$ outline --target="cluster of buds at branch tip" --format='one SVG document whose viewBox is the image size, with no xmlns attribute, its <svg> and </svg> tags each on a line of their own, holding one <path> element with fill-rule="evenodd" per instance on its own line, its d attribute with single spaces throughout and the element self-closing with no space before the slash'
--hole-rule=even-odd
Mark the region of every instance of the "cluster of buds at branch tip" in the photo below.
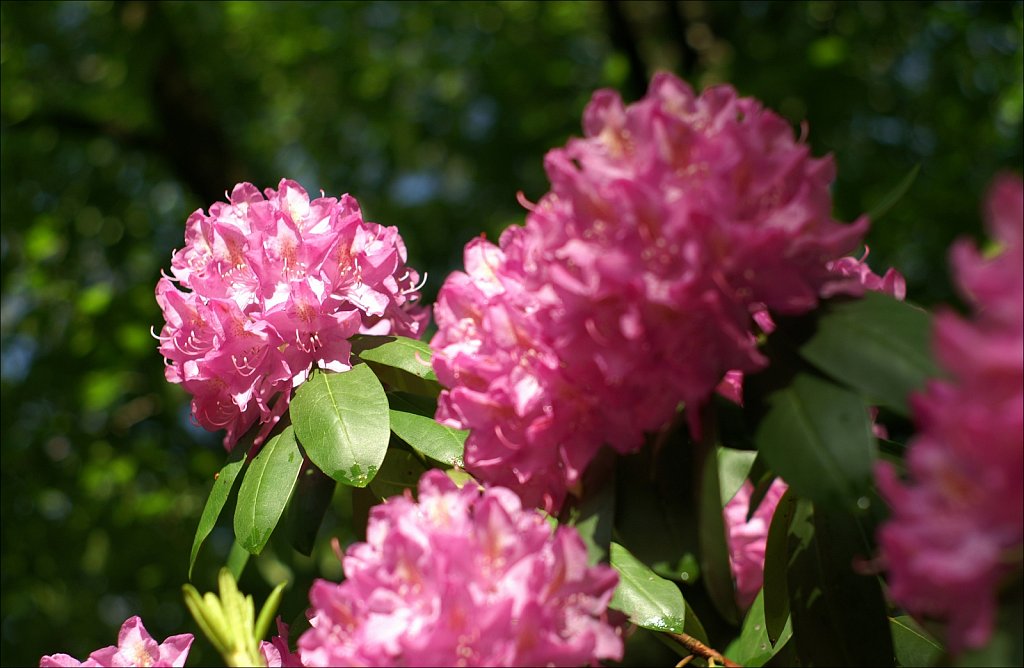
<svg viewBox="0 0 1024 668">
<path fill-rule="evenodd" d="M 218 581 L 220 597 L 209 591 L 201 596 L 194 586 L 187 584 L 182 587 L 186 605 L 202 631 L 221 655 L 228 666 L 267 666 L 266 660 L 260 650 L 260 639 L 267 635 L 286 583 L 282 582 L 271 592 L 257 618 L 252 596 L 242 594 L 238 589 L 234 577 L 228 569 L 224 568 L 219 573 Z"/>
</svg>

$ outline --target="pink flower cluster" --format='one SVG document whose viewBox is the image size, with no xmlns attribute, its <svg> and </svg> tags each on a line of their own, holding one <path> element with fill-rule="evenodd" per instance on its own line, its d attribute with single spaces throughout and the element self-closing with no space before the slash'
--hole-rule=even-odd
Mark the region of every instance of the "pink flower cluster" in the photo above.
<svg viewBox="0 0 1024 668">
<path fill-rule="evenodd" d="M 155 291 L 166 322 L 159 336 L 168 381 L 181 384 L 192 396 L 193 419 L 208 430 L 228 429 L 223 443 L 229 449 L 257 421 L 263 424 L 256 442 L 260 443 L 287 408 L 292 388 L 304 381 L 314 366 L 333 371 L 349 369 L 350 337 L 357 333 L 419 335 L 430 313 L 417 302 L 419 274 L 406 266 L 406 250 L 396 228 L 363 221 L 358 203 L 352 196 L 311 198 L 295 181 L 281 180 L 278 190 L 266 189 L 265 196 L 249 183 L 236 185 L 228 201 L 212 204 L 208 216 L 199 209 L 188 218 L 185 247 L 174 254 L 171 262 L 173 278 L 163 276 Z"/>
<path fill-rule="evenodd" d="M 190 634 L 182 634 L 169 637 L 162 643 L 158 644 L 150 635 L 145 628 L 140 617 L 134 616 L 125 621 L 120 630 L 117 646 L 112 646 L 92 652 L 85 661 L 80 661 L 66 654 L 58 654 L 43 656 L 40 660 L 40 668 L 53 668 L 86 666 L 101 667 L 137 666 L 170 667 L 179 668 L 184 666 L 194 637 Z"/>
<path fill-rule="evenodd" d="M 991 633 L 1000 583 L 1008 574 L 1021 569 L 1024 540 L 1024 182 L 1007 174 L 997 179 L 987 198 L 989 231 L 1002 247 L 993 258 L 981 254 L 969 243 L 961 240 L 951 251 L 951 261 L 962 293 L 975 310 L 970 320 L 946 311 L 935 318 L 934 350 L 949 379 L 932 381 L 923 393 L 911 398 L 919 432 L 910 444 L 907 460 L 909 479 L 902 483 L 891 466 L 881 466 L 877 473 L 879 487 L 892 507 L 892 517 L 879 531 L 879 542 L 888 571 L 892 598 L 916 616 L 941 620 L 949 624 L 948 646 L 954 651 L 985 645 Z"/>
<path fill-rule="evenodd" d="M 588 567 L 585 545 L 573 528 L 559 527 L 554 533 L 541 513 L 525 509 L 511 490 L 493 487 L 482 492 L 472 484 L 460 489 L 443 473 L 433 469 L 420 478 L 418 504 L 409 495 L 392 498 L 372 509 L 365 542 L 351 546 L 342 560 L 346 579 L 340 584 L 318 579 L 310 590 L 312 628 L 299 637 L 299 654 L 305 666 L 501 666 L 582 665 L 602 659 L 620 660 L 624 651 L 620 630 L 606 621 L 606 610 L 618 580 L 615 571 L 604 565 Z"/>
<path fill-rule="evenodd" d="M 496 246 L 482 239 L 472 240 L 465 250 L 466 271 L 452 274 L 441 289 L 434 312 L 439 329 L 432 342 L 435 372 L 447 390 L 440 397 L 437 419 L 472 431 L 466 444 L 466 467 L 480 479 L 516 489 L 527 503 L 557 508 L 603 442 L 624 453 L 638 448 L 645 432 L 658 429 L 671 419 L 681 402 L 698 406 L 731 370 L 748 374 L 767 363 L 756 347 L 754 313 L 800 313 L 814 307 L 820 295 L 859 282 L 830 266 L 857 246 L 869 224 L 865 217 L 850 226 L 832 220 L 829 187 L 835 175 L 831 157 L 816 159 L 783 118 L 724 85 L 696 94 L 678 78 L 664 73 L 654 77 L 647 97 L 627 107 L 611 90 L 596 93 L 583 115 L 584 136 L 548 153 L 545 163 L 552 189 L 530 210 L 525 226 L 507 229 Z"/>
<path fill-rule="evenodd" d="M 730 566 L 736 583 L 736 597 L 738 606 L 745 611 L 752 604 L 763 584 L 767 536 L 777 505 L 788 487 L 781 478 L 776 478 L 748 521 L 747 517 L 754 488 L 750 482 L 746 481 L 724 508 L 723 513 L 726 527 Z"/>
</svg>

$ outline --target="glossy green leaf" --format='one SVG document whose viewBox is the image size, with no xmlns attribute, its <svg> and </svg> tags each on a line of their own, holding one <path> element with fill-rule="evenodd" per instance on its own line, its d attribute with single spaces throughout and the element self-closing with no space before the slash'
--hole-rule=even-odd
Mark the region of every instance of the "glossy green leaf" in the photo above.
<svg viewBox="0 0 1024 668">
<path fill-rule="evenodd" d="M 464 444 L 469 432 L 440 424 L 433 418 L 398 410 L 390 410 L 390 429 L 414 449 L 432 459 L 449 466 L 463 467 Z"/>
<path fill-rule="evenodd" d="M 943 648 L 909 615 L 888 618 L 890 625 L 897 664 L 901 666 L 932 666 L 943 654 Z"/>
<path fill-rule="evenodd" d="M 790 618 L 789 596 L 787 582 L 787 572 L 789 564 L 788 535 L 796 510 L 797 498 L 788 488 L 781 498 L 772 519 L 766 542 L 764 573 L 764 584 L 762 590 L 766 632 L 770 642 L 773 646 L 777 645 Z"/>
<path fill-rule="evenodd" d="M 236 581 L 240 579 L 251 556 L 250 552 L 243 547 L 236 539 L 232 544 L 225 565 Z"/>
<path fill-rule="evenodd" d="M 800 355 L 809 362 L 840 382 L 863 393 L 872 404 L 884 406 L 904 416 L 908 415 L 907 396 L 922 387 L 926 379 L 938 373 L 931 351 L 931 317 L 926 311 L 883 294 L 869 291 L 862 299 L 829 304 L 812 337 L 799 348 Z"/>
<path fill-rule="evenodd" d="M 303 459 L 291 427 L 289 427 L 266 443 L 251 463 L 240 486 L 234 520 L 235 536 L 240 545 L 253 554 L 259 554 L 277 525 L 296 485 Z"/>
<path fill-rule="evenodd" d="M 787 578 L 792 618 L 793 639 L 801 662 L 811 665 L 893 666 L 895 655 L 883 596 L 877 576 L 854 573 L 854 562 L 868 558 L 856 519 L 850 513 L 814 507 L 806 500 L 800 500 L 790 530 L 790 562 Z"/>
<path fill-rule="evenodd" d="M 423 379 L 437 381 L 431 366 L 431 350 L 427 342 L 400 336 L 382 336 L 360 335 L 352 338 L 352 351 L 361 359 L 381 365 L 399 369 Z"/>
<path fill-rule="evenodd" d="M 299 552 L 307 556 L 311 555 L 320 527 L 337 485 L 336 481 L 326 475 L 315 466 L 307 463 L 300 472 L 297 484 L 288 508 L 288 518 L 289 538 L 292 546 Z"/>
<path fill-rule="evenodd" d="M 369 485 L 370 490 L 380 499 L 402 494 L 407 489 L 415 490 L 420 477 L 427 469 L 415 455 L 402 449 L 393 447 L 389 449 L 382 465 L 377 475 Z"/>
<path fill-rule="evenodd" d="M 626 614 L 634 624 L 651 630 L 679 633 L 684 631 L 686 608 L 685 602 L 677 585 L 659 576 L 618 543 L 612 542 L 610 552 L 611 565 L 619 572 L 620 580 L 609 606 Z"/>
<path fill-rule="evenodd" d="M 791 625 L 788 621 L 784 626 L 780 635 L 774 644 L 769 639 L 766 629 L 762 590 L 757 596 L 744 618 L 740 634 L 723 652 L 729 659 L 744 666 L 762 666 L 779 652 L 792 635 Z"/>
<path fill-rule="evenodd" d="M 773 471 L 781 475 L 798 495 L 817 502 L 854 511 L 860 498 L 866 494 L 872 479 L 872 468 L 876 453 L 867 408 L 859 396 L 826 380 L 806 374 L 798 374 L 790 385 L 769 395 L 767 400 L 770 407 L 758 428 L 755 437 L 759 450 Z"/>
<path fill-rule="evenodd" d="M 727 474 L 731 484 L 737 478 L 745 478 L 749 465 L 753 460 L 754 452 L 748 457 L 733 456 L 740 452 L 717 447 L 705 461 L 700 492 L 699 523 L 699 548 L 702 579 L 716 609 L 725 620 L 733 624 L 738 622 L 739 615 L 735 600 L 735 587 L 729 562 L 729 555 L 723 513 L 723 499 L 728 500 L 722 492 L 722 461 L 727 462 L 731 470 Z M 744 469 L 743 462 L 748 463 Z"/>
<path fill-rule="evenodd" d="M 234 450 L 230 459 L 215 476 L 214 482 L 201 515 L 192 546 L 189 563 L 188 576 L 191 581 L 192 572 L 200 547 L 212 531 L 229 497 L 239 473 L 243 468 L 245 461 L 245 448 L 240 445 Z"/>
<path fill-rule="evenodd" d="M 375 476 L 384 458 L 390 437 L 388 399 L 376 375 L 364 364 L 356 364 L 351 370 L 339 373 L 325 373 L 317 371 L 297 390 L 290 407 L 291 416 L 297 438 L 312 462 L 331 478 L 350 486 L 365 487 Z"/>
</svg>

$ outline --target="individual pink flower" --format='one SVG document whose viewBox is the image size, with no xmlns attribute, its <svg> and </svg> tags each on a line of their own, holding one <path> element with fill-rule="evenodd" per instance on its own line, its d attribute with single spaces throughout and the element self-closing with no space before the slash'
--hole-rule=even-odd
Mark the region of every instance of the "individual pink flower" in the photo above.
<svg viewBox="0 0 1024 668">
<path fill-rule="evenodd" d="M 295 181 L 282 180 L 277 191 L 268 188 L 263 195 L 249 183 L 236 185 L 227 203 L 215 202 L 206 215 L 199 209 L 188 218 L 185 247 L 174 254 L 171 264 L 173 277 L 163 276 L 156 286 L 156 297 L 166 320 L 159 337 L 168 381 L 181 384 L 192 396 L 193 419 L 208 430 L 227 429 L 224 444 L 229 450 L 256 422 L 262 425 L 255 442 L 260 443 L 287 408 L 292 388 L 304 381 L 314 366 L 335 372 L 350 369 L 348 338 L 357 333 L 419 336 L 430 313 L 418 304 L 418 273 L 406 266 L 406 249 L 396 229 L 364 221 L 357 202 L 352 196 L 311 198 Z"/>
<path fill-rule="evenodd" d="M 763 584 L 765 554 L 768 531 L 777 506 L 788 485 L 780 478 L 776 478 L 758 505 L 752 516 L 747 520 L 754 486 L 747 480 L 723 509 L 723 516 L 725 521 L 730 565 L 736 585 L 736 599 L 739 607 L 745 611 L 752 604 Z"/>
<path fill-rule="evenodd" d="M 269 668 L 301 668 L 303 664 L 300 659 L 297 652 L 292 652 L 288 644 L 289 632 L 289 625 L 283 623 L 279 615 L 276 621 L 278 633 L 270 642 L 264 641 L 260 642 L 259 650 Z"/>
<path fill-rule="evenodd" d="M 620 660 L 624 651 L 620 629 L 607 622 L 607 608 L 619 577 L 608 565 L 588 566 L 586 548 L 575 529 L 562 526 L 553 531 L 542 513 L 524 509 L 516 493 L 496 486 L 483 490 L 471 484 L 460 489 L 443 473 L 433 469 L 421 477 L 417 502 L 408 494 L 391 498 L 371 510 L 366 542 L 349 547 L 342 561 L 345 577 L 341 584 L 318 579 L 310 590 L 312 628 L 299 637 L 298 649 L 305 666 L 363 665 L 368 666 L 498 666 L 583 665 L 603 659 Z"/>
<path fill-rule="evenodd" d="M 984 645 L 991 636 L 1000 584 L 1007 575 L 1021 570 L 1024 541 L 1024 242 L 1024 185 L 1018 177 L 999 176 L 989 193 L 986 206 L 989 231 L 1001 247 L 993 257 L 982 256 L 970 242 L 960 241 L 952 249 L 951 258 L 957 282 L 966 300 L 974 307 L 970 320 L 946 311 L 935 319 L 934 350 L 949 379 L 931 381 L 923 392 L 910 398 L 919 431 L 910 444 L 907 457 L 908 479 L 902 482 L 891 466 L 882 464 L 877 471 L 878 486 L 892 508 L 892 517 L 881 527 L 878 537 L 893 600 L 916 616 L 948 623 L 948 645 L 953 652 Z"/>
<path fill-rule="evenodd" d="M 94 651 L 83 663 L 66 654 L 58 654 L 43 656 L 40 660 L 40 667 L 69 667 L 84 666 L 107 667 L 144 666 L 180 668 L 184 665 L 194 638 L 191 634 L 182 634 L 168 637 L 163 643 L 158 644 L 146 630 L 139 616 L 134 616 L 125 621 L 120 630 L 117 645 Z"/>
<path fill-rule="evenodd" d="M 866 217 L 849 226 L 832 220 L 829 188 L 835 174 L 831 158 L 814 158 L 786 120 L 725 85 L 697 94 L 673 75 L 657 74 L 645 98 L 627 107 L 612 91 L 597 91 L 583 115 L 584 136 L 548 153 L 544 162 L 552 189 L 530 208 L 525 227 L 508 228 L 496 246 L 478 239 L 466 248 L 466 271 L 453 274 L 441 289 L 435 311 L 439 329 L 432 342 L 435 369 L 444 387 L 436 417 L 447 424 L 471 430 L 466 445 L 466 468 L 483 480 L 513 487 L 528 504 L 557 508 L 603 442 L 624 453 L 640 447 L 644 434 L 669 423 L 682 402 L 694 407 L 705 401 L 729 370 L 747 374 L 767 364 L 757 347 L 759 313 L 801 313 L 814 307 L 825 287 L 845 281 L 830 265 L 857 247 L 868 225 Z M 697 410 L 688 411 L 695 427 Z"/>
</svg>

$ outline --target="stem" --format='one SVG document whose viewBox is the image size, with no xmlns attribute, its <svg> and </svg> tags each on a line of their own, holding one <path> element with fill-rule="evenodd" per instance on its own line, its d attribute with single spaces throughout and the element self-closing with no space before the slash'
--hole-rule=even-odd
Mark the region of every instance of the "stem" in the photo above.
<svg viewBox="0 0 1024 668">
<path fill-rule="evenodd" d="M 725 657 L 718 651 L 705 645 L 700 641 L 685 633 L 676 633 L 666 632 L 667 635 L 681 644 L 693 654 L 701 657 L 707 660 L 711 666 L 712 662 L 728 668 L 740 668 L 740 664 L 734 662 Z"/>
</svg>

